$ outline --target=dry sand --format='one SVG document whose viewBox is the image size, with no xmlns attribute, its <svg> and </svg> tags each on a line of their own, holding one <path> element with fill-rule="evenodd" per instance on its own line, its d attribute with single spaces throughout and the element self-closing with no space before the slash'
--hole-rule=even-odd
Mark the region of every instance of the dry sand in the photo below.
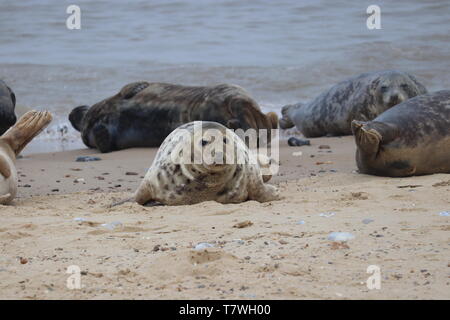
<svg viewBox="0 0 450 320">
<path fill-rule="evenodd" d="M 0 206 L 0 299 L 250 299 L 450 299 L 449 217 L 438 213 L 450 210 L 450 176 L 445 174 L 397 179 L 368 176 L 356 173 L 353 137 L 312 139 L 312 146 L 288 147 L 284 141 L 281 147 L 281 171 L 271 181 L 282 189 L 283 200 L 263 204 L 252 201 L 226 205 L 210 202 L 189 206 L 168 207 L 164 206 L 145 207 L 129 202 L 108 209 L 109 204 L 130 196 L 137 186 L 156 153 L 155 149 L 135 149 L 98 155 L 95 150 L 80 150 L 57 153 L 27 155 L 16 163 L 21 174 L 19 195 L 12 206 Z M 381 289 L 369 290 L 366 285 L 368 265 L 378 265 L 381 271 Z M 71 290 L 66 287 L 67 267 L 77 265 L 81 270 L 81 289 Z M 350 232 L 356 237 L 344 244 L 326 240 L 330 232 Z M 79 163 L 74 161 L 78 155 L 96 155 L 103 161 Z M 215 246 L 200 252 L 192 248 L 200 242 L 207 242 Z M 108 230 L 100 224 L 114 222 L 123 223 L 113 230 Z M 252 222 L 242 228 L 233 227 L 244 221 Z M 328 218 L 319 214 L 328 212 L 336 213 Z M 303 151 L 303 156 L 292 156 L 296 151 Z M 331 149 L 319 149 L 319 145 L 329 145 Z M 74 221 L 84 217 L 84 222 Z"/>
</svg>

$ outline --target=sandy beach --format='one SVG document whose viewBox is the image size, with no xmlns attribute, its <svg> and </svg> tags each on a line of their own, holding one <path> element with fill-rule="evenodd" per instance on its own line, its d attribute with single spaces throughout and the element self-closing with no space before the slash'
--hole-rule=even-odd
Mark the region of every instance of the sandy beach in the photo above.
<svg viewBox="0 0 450 320">
<path fill-rule="evenodd" d="M 450 210 L 450 175 L 441 174 L 399 179 L 376 177 L 358 174 L 354 158 L 355 147 L 352 137 L 311 139 L 311 146 L 289 147 L 284 140 L 280 145 L 280 172 L 270 182 L 279 186 L 284 199 L 268 203 L 249 202 L 224 205 L 208 201 L 197 205 L 169 207 L 165 206 L 143 207 L 129 201 L 110 208 L 111 204 L 131 196 L 156 154 L 156 149 L 133 149 L 104 154 L 88 149 L 42 154 L 26 154 L 16 162 L 20 177 L 18 197 L 11 206 L 0 206 L 0 299 L 450 299 L 449 217 L 439 213 Z M 67 267 L 77 265 L 81 271 L 81 288 L 72 290 L 67 287 Z M 366 272 L 369 265 L 379 266 L 381 274 L 381 289 L 369 289 L 365 282 L 371 274 Z M 330 232 L 350 232 L 355 238 L 346 242 L 334 242 L 327 239 Z M 74 162 L 79 155 L 93 155 L 103 160 L 93 162 Z M 195 251 L 196 244 L 207 242 L 213 247 Z M 120 221 L 113 230 L 102 225 Z"/>
</svg>

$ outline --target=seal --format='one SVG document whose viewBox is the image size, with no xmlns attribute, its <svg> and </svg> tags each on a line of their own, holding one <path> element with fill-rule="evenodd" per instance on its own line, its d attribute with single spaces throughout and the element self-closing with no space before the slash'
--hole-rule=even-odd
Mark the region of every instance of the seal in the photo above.
<svg viewBox="0 0 450 320">
<path fill-rule="evenodd" d="M 382 176 L 401 177 L 439 173 L 450 173 L 450 90 L 444 90 L 415 97 L 391 108 L 370 122 L 352 121 L 352 128 L 357 146 L 356 159 L 360 173 Z"/>
<path fill-rule="evenodd" d="M 51 114 L 46 111 L 42 112 L 34 111 L 29 111 L 20 118 L 17 123 L 8 130 L 5 134 L 0 137 L 0 204 L 9 204 L 15 197 L 17 193 L 17 187 L 18 183 L 17 172 L 15 166 L 15 161 L 16 157 L 31 140 L 36 136 L 51 122 L 52 118 Z"/>
<path fill-rule="evenodd" d="M 216 122 L 202 121 L 196 121 L 181 126 L 172 132 L 163 142 L 152 164 L 136 192 L 134 198 L 136 202 L 142 205 L 154 201 L 167 205 L 182 205 L 193 204 L 205 201 L 216 201 L 220 203 L 238 203 L 248 200 L 255 200 L 261 202 L 273 201 L 279 199 L 279 194 L 277 188 L 264 182 L 260 166 L 256 154 L 249 150 L 241 138 L 231 130 Z M 209 160 L 207 156 L 212 156 Z"/>
<path fill-rule="evenodd" d="M 318 137 L 328 135 L 332 136 L 351 135 L 351 120 L 370 121 L 391 107 L 418 95 L 427 93 L 426 89 L 413 75 L 398 71 L 380 71 L 370 73 L 365 73 L 337 84 L 317 97 L 307 104 L 290 105 L 283 107 L 282 112 L 283 117 L 280 121 L 280 127 L 285 129 L 295 126 L 302 132 L 305 137 Z"/>
<path fill-rule="evenodd" d="M 102 152 L 106 152 L 135 147 L 158 147 L 167 136 L 180 125 L 194 121 L 212 121 L 220 123 L 232 129 L 278 129 L 278 116 L 274 113 L 263 114 L 259 106 L 244 89 L 238 86 L 225 84 L 207 87 L 203 86 L 185 86 L 163 83 L 136 82 L 124 86 L 119 93 L 96 104 L 91 107 L 81 106 L 73 109 L 69 116 L 70 121 L 75 129 L 80 131 L 84 143 L 89 147 L 98 149 Z"/>
<path fill-rule="evenodd" d="M 16 98 L 14 93 L 11 88 L 6 85 L 4 81 L 0 80 L 0 135 L 6 132 L 11 126 L 15 124 L 16 120 L 15 109 Z"/>
</svg>

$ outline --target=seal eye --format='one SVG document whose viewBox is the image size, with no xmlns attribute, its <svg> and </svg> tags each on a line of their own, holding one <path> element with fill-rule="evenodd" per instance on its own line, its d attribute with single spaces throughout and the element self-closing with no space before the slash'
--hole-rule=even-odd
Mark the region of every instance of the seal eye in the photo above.
<svg viewBox="0 0 450 320">
<path fill-rule="evenodd" d="M 225 138 L 223 138 L 223 143 L 226 144 L 227 144 L 228 140 Z"/>
<path fill-rule="evenodd" d="M 380 88 L 382 92 L 386 92 L 388 89 L 388 87 L 384 85 L 382 86 L 380 87 L 382 88 Z"/>
<path fill-rule="evenodd" d="M 203 138 L 201 141 L 201 145 L 204 146 L 208 144 L 208 141 L 204 140 Z"/>
</svg>

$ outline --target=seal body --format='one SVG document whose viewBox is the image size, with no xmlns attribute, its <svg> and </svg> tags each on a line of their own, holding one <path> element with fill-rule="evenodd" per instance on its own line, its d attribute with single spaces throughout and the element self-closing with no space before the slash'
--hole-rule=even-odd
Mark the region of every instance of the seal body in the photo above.
<svg viewBox="0 0 450 320">
<path fill-rule="evenodd" d="M 15 161 L 16 157 L 31 140 L 37 135 L 51 122 L 52 118 L 51 114 L 47 112 L 29 111 L 21 117 L 17 123 L 13 126 L 4 134 L 0 138 L 0 204 L 9 204 L 15 197 L 17 193 L 17 186 L 18 182 L 17 177 L 17 172 L 15 166 Z"/>
<path fill-rule="evenodd" d="M 371 73 L 366 73 L 339 83 L 320 95 L 309 103 L 285 106 L 282 110 L 283 117 L 280 121 L 280 128 L 287 128 L 295 126 L 307 137 L 351 135 L 351 124 L 352 120 L 370 121 L 391 107 L 408 99 L 427 92 L 425 87 L 413 76 L 405 72 L 393 71 L 380 71 Z"/>
<path fill-rule="evenodd" d="M 275 113 L 263 114 L 258 105 L 245 90 L 237 86 L 224 84 L 210 87 L 192 86 L 185 86 L 162 83 L 136 82 L 124 86 L 119 93 L 96 104 L 91 107 L 83 106 L 75 108 L 70 114 L 69 119 L 74 127 L 81 132 L 83 143 L 92 148 L 97 148 L 102 152 L 106 152 L 134 147 L 158 147 L 171 131 L 183 124 L 198 120 L 218 122 L 232 129 L 241 128 L 245 130 L 250 128 L 259 129 L 270 129 L 278 127 L 278 119 Z"/>
<path fill-rule="evenodd" d="M 370 122 L 352 121 L 352 127 L 357 147 L 356 160 L 360 172 L 374 175 L 396 177 L 400 177 L 438 173 L 450 173 L 450 90 L 445 90 L 418 96 L 402 103 L 388 110 Z"/>
<path fill-rule="evenodd" d="M 16 100 L 14 92 L 0 79 L 0 135 L 6 132 L 16 122 L 15 107 Z"/>
<path fill-rule="evenodd" d="M 150 201 L 156 201 L 168 205 L 181 205 L 192 204 L 207 201 L 216 201 L 222 203 L 238 203 L 248 200 L 255 200 L 261 202 L 276 200 L 280 197 L 277 190 L 274 186 L 264 183 L 257 155 L 249 150 L 241 138 L 229 129 L 216 122 L 196 121 L 181 126 L 172 132 L 163 142 L 151 166 L 135 194 L 135 201 L 140 204 L 144 204 Z M 209 160 L 205 157 L 209 155 L 213 156 Z M 213 138 L 209 133 L 216 133 Z"/>
</svg>

